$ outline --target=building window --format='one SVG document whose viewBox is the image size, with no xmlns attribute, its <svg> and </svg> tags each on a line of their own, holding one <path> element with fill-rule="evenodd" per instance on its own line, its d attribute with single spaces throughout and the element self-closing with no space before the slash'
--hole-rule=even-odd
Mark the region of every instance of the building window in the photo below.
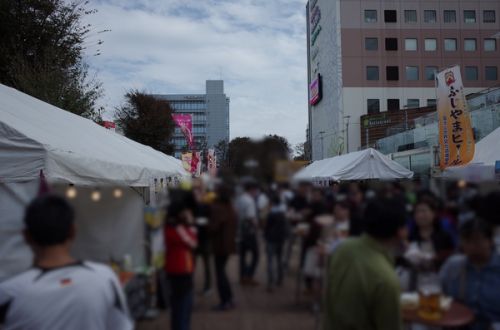
<svg viewBox="0 0 500 330">
<path fill-rule="evenodd" d="M 408 38 L 406 39 L 405 40 L 405 50 L 408 51 L 417 51 L 418 46 L 417 45 L 417 39 L 415 38 Z"/>
<path fill-rule="evenodd" d="M 378 38 L 365 38 L 365 50 L 371 51 L 375 51 L 378 50 Z"/>
<path fill-rule="evenodd" d="M 365 22 L 368 23 L 376 23 L 377 21 L 377 10 L 365 10 L 364 13 Z"/>
<path fill-rule="evenodd" d="M 465 39 L 464 42 L 464 51 L 466 51 L 473 52 L 477 50 L 477 46 L 476 39 L 472 39 L 473 38 L 469 39 Z"/>
<path fill-rule="evenodd" d="M 380 100 L 378 99 L 367 99 L 367 113 L 370 114 L 375 114 L 380 112 Z"/>
<path fill-rule="evenodd" d="M 475 23 L 476 23 L 476 14 L 475 10 L 464 10 L 464 22 L 468 24 Z"/>
<path fill-rule="evenodd" d="M 484 39 L 484 50 L 487 51 L 496 51 L 496 39 Z"/>
<path fill-rule="evenodd" d="M 434 66 L 426 66 L 425 69 L 425 79 L 428 80 L 435 80 L 435 76 L 438 70 L 438 67 Z"/>
<path fill-rule="evenodd" d="M 399 99 L 388 99 L 387 102 L 387 107 L 388 111 L 399 111 L 400 109 L 400 103 Z"/>
<path fill-rule="evenodd" d="M 406 10 L 404 11 L 405 23 L 417 23 L 417 11 L 415 10 Z"/>
<path fill-rule="evenodd" d="M 444 10 L 443 15 L 443 17 L 444 23 L 456 23 L 456 11 L 454 10 Z"/>
<path fill-rule="evenodd" d="M 496 15 L 494 10 L 484 10 L 483 13 L 483 23 L 495 23 L 496 21 Z"/>
<path fill-rule="evenodd" d="M 485 69 L 485 80 L 491 81 L 495 81 L 498 80 L 498 71 L 496 66 L 486 66 Z"/>
<path fill-rule="evenodd" d="M 425 42 L 425 51 L 436 51 L 437 49 L 437 39 L 431 38 L 426 38 L 424 42 Z"/>
<path fill-rule="evenodd" d="M 418 66 L 406 66 L 406 80 L 413 81 L 418 80 L 419 78 Z"/>
<path fill-rule="evenodd" d="M 478 79 L 478 68 L 475 66 L 466 66 L 465 69 L 465 76 L 466 80 L 471 81 L 477 81 Z"/>
<path fill-rule="evenodd" d="M 444 47 L 445 51 L 456 51 L 457 49 L 457 40 L 453 38 L 454 39 L 444 39 Z"/>
<path fill-rule="evenodd" d="M 367 66 L 366 69 L 366 79 L 370 81 L 374 81 L 379 80 L 379 67 L 377 66 Z"/>
<path fill-rule="evenodd" d="M 436 99 L 427 99 L 427 106 L 430 107 L 434 107 L 438 104 L 437 103 Z"/>
<path fill-rule="evenodd" d="M 408 109 L 412 109 L 419 108 L 420 106 L 420 100 L 418 99 L 408 99 L 407 102 L 406 108 Z"/>
<path fill-rule="evenodd" d="M 437 21 L 437 14 L 436 10 L 424 10 L 424 22 L 427 23 L 436 23 Z"/>
<path fill-rule="evenodd" d="M 387 23 L 396 23 L 397 21 L 397 11 L 395 10 L 384 10 L 384 21 Z"/>
<path fill-rule="evenodd" d="M 398 39 L 396 38 L 386 38 L 385 41 L 385 47 L 386 51 L 397 51 L 398 49 Z"/>
<path fill-rule="evenodd" d="M 386 80 L 391 81 L 395 81 L 399 80 L 399 67 L 397 66 L 387 66 L 386 69 Z"/>
</svg>

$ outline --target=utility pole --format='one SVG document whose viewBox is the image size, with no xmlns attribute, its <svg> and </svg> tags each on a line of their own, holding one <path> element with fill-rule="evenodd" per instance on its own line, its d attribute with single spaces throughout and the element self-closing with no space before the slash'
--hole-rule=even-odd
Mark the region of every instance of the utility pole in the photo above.
<svg viewBox="0 0 500 330">
<path fill-rule="evenodd" d="M 349 153 L 349 123 L 350 115 L 346 115 L 348 116 L 344 116 L 344 119 L 347 119 L 346 124 L 346 153 Z"/>
<path fill-rule="evenodd" d="M 324 139 L 324 135 L 325 131 L 320 131 L 319 134 L 320 134 L 321 148 L 321 159 L 324 159 L 324 145 L 323 143 Z"/>
</svg>

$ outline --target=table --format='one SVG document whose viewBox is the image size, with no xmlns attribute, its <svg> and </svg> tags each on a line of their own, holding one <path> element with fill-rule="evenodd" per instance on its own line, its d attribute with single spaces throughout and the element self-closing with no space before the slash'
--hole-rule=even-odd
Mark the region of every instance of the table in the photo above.
<svg viewBox="0 0 500 330">
<path fill-rule="evenodd" d="M 474 315 L 472 311 L 466 306 L 455 301 L 453 301 L 450 307 L 447 311 L 443 311 L 443 317 L 438 320 L 430 320 L 422 319 L 418 314 L 418 309 L 403 309 L 402 315 L 405 323 L 416 323 L 424 325 L 431 326 L 447 328 L 459 327 L 464 326 L 471 323 L 474 319 Z"/>
</svg>

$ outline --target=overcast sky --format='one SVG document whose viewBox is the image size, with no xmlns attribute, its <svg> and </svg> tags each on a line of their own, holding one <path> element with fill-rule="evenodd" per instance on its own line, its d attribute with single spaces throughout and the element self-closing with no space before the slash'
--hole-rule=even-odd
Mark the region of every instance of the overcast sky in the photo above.
<svg viewBox="0 0 500 330">
<path fill-rule="evenodd" d="M 231 138 L 239 136 L 261 137 L 266 134 L 278 134 L 286 137 L 292 145 L 304 141 L 307 118 L 307 80 L 305 0 L 91 0 L 88 7 L 98 9 L 97 13 L 87 18 L 94 31 L 87 41 L 89 63 L 103 83 L 105 97 L 101 100 L 107 111 L 105 117 L 112 118 L 112 110 L 123 101 L 123 95 L 132 88 L 160 94 L 181 93 L 204 93 L 206 79 L 223 79 L 225 83 L 225 94 L 231 98 L 230 111 Z M 100 34 L 95 33 L 105 28 L 112 31 Z M 95 43 L 101 38 L 105 43 L 99 46 Z M 101 55 L 92 56 L 99 48 Z"/>
</svg>

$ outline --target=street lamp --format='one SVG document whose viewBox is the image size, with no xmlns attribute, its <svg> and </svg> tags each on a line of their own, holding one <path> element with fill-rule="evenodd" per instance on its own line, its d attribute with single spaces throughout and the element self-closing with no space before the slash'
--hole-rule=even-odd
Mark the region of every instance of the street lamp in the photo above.
<svg viewBox="0 0 500 330">
<path fill-rule="evenodd" d="M 318 134 L 320 135 L 321 145 L 321 159 L 324 159 L 324 143 L 323 145 L 325 131 L 320 131 Z"/>
<path fill-rule="evenodd" d="M 350 115 L 346 115 L 345 117 L 344 115 L 344 119 L 347 119 L 346 124 L 346 153 L 349 153 L 349 121 L 351 116 Z"/>
</svg>

